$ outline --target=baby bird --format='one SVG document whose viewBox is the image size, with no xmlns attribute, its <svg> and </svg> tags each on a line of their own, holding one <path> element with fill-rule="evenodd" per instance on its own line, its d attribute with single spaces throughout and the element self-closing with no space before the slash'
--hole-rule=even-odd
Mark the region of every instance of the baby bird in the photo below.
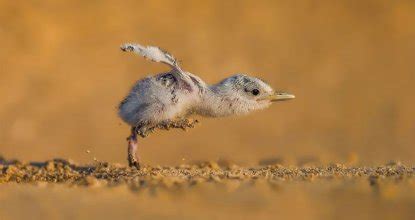
<svg viewBox="0 0 415 220">
<path fill-rule="evenodd" d="M 129 93 L 120 103 L 118 113 L 121 119 L 131 126 L 131 135 L 127 138 L 128 144 L 128 158 L 129 166 L 139 168 L 140 166 L 137 151 L 137 134 L 144 138 L 155 129 L 183 128 L 192 128 L 197 121 L 188 119 L 192 115 L 198 115 L 208 117 L 222 117 L 236 115 L 244 115 L 256 110 L 263 109 L 269 107 L 273 102 L 287 100 L 295 98 L 294 95 L 284 92 L 276 92 L 273 88 L 263 81 L 257 78 L 242 74 L 238 74 L 231 76 L 216 84 L 210 85 L 207 84 L 197 76 L 182 70 L 177 61 L 171 54 L 157 47 L 151 46 L 144 46 L 137 44 L 125 44 L 121 46 L 121 50 L 127 52 L 133 52 L 155 62 L 160 62 L 168 65 L 171 69 L 170 71 L 147 77 L 136 82 Z"/>
</svg>

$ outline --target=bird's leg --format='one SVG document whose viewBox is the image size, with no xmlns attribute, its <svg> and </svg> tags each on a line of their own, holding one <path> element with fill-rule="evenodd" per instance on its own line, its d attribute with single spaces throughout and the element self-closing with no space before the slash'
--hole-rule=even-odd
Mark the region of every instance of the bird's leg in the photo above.
<svg viewBox="0 0 415 220">
<path fill-rule="evenodd" d="M 150 132 L 151 133 L 157 128 L 159 129 L 168 130 L 172 128 L 180 128 L 184 130 L 188 128 L 193 128 L 196 123 L 198 123 L 198 120 L 192 120 L 185 118 L 181 118 L 177 120 L 167 120 L 162 122 L 157 125 L 153 126 L 147 123 L 142 123 L 137 126 L 132 127 L 130 136 L 127 138 L 128 146 L 128 162 L 130 167 L 135 167 L 138 169 L 140 168 L 139 159 L 137 151 L 138 147 L 137 134 L 144 138 L 148 136 Z"/>
<path fill-rule="evenodd" d="M 165 130 L 168 130 L 172 128 L 179 128 L 185 130 L 188 128 L 193 128 L 196 123 L 198 123 L 198 120 L 193 120 L 185 118 L 179 118 L 181 119 L 173 120 L 168 120 L 164 121 L 158 125 L 157 124 L 157 128 Z"/>
<path fill-rule="evenodd" d="M 182 118 L 178 120 L 175 123 L 176 128 L 180 128 L 184 130 L 186 130 L 188 128 L 194 128 L 195 124 L 197 124 L 199 122 L 196 118 L 195 120 L 186 118 Z"/>
<path fill-rule="evenodd" d="M 130 136 L 127 138 L 128 146 L 128 162 L 130 167 L 135 167 L 138 169 L 140 168 L 139 159 L 137 153 L 138 144 L 137 137 L 137 132 L 136 127 L 132 127 Z"/>
</svg>

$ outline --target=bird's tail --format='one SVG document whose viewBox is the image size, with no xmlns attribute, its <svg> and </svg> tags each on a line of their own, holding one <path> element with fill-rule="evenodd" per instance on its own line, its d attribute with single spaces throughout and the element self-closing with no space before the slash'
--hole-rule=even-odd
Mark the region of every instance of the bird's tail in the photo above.
<svg viewBox="0 0 415 220">
<path fill-rule="evenodd" d="M 125 43 L 127 44 L 125 44 L 121 46 L 121 50 L 127 52 L 133 52 L 142 56 L 152 61 L 164 63 L 174 68 L 179 69 L 178 63 L 174 57 L 166 51 L 161 49 L 161 48 L 153 46 L 143 46 L 139 44 Z"/>
</svg>

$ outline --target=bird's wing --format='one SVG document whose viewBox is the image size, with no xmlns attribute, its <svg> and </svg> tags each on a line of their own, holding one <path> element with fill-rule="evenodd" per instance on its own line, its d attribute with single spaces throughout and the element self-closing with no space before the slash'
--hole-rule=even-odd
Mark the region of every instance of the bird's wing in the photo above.
<svg viewBox="0 0 415 220">
<path fill-rule="evenodd" d="M 139 44 L 134 44 L 128 43 L 121 46 L 121 50 L 127 52 L 133 52 L 146 58 L 152 61 L 156 62 L 160 62 L 168 65 L 178 71 L 174 71 L 177 76 L 182 79 L 186 81 L 191 82 L 191 79 L 187 73 L 182 70 L 178 64 L 177 60 L 170 54 L 166 51 L 163 50 L 158 47 L 152 46 L 143 46 Z"/>
</svg>

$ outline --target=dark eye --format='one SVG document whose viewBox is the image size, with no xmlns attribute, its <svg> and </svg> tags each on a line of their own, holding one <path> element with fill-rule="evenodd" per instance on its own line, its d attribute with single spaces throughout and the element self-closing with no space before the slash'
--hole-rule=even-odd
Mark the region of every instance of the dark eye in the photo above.
<svg viewBox="0 0 415 220">
<path fill-rule="evenodd" d="M 252 94 L 256 96 L 257 95 L 261 92 L 257 89 L 253 89 L 252 92 Z"/>
</svg>

